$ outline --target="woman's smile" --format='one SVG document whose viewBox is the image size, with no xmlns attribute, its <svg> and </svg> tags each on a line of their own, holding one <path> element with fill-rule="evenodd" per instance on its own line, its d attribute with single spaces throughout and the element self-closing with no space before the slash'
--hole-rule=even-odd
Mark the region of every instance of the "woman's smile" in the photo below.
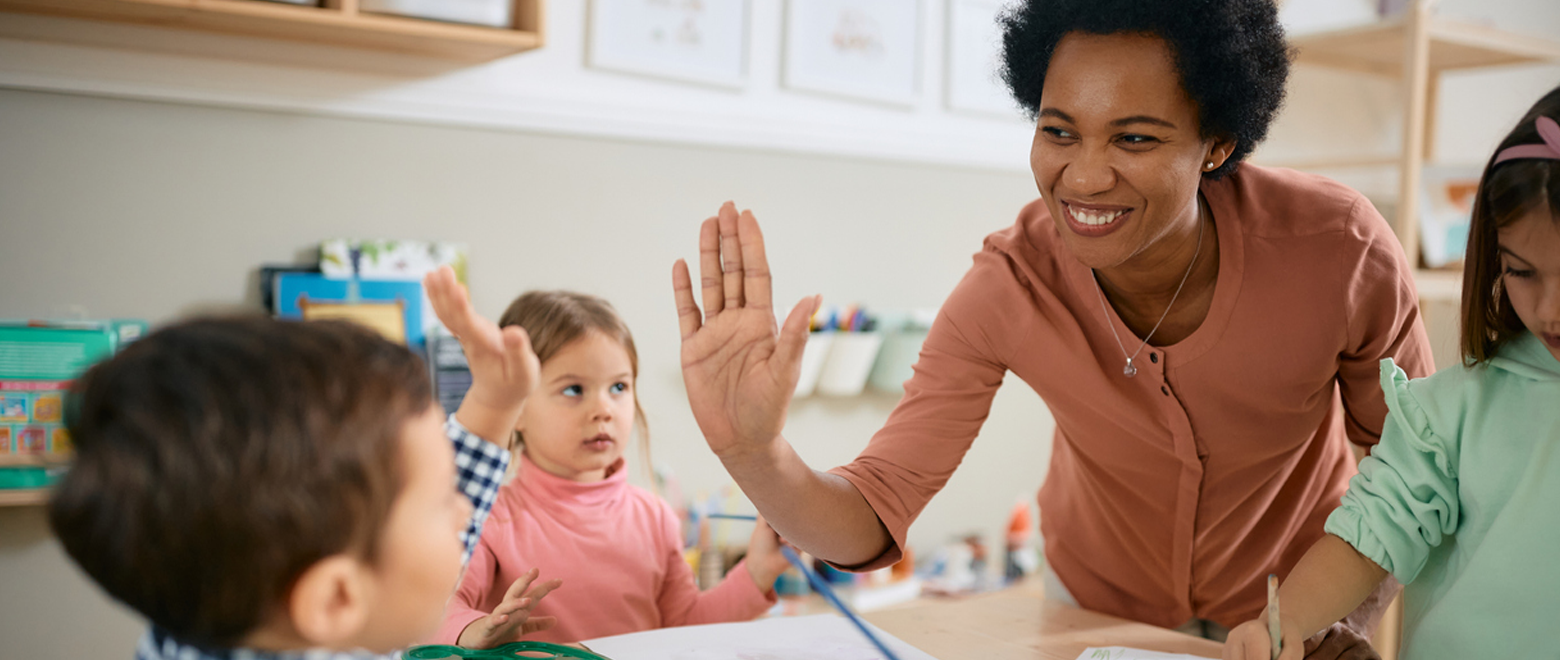
<svg viewBox="0 0 1560 660">
<path fill-rule="evenodd" d="M 1114 232 L 1125 224 L 1132 214 L 1132 208 L 1112 205 L 1095 205 L 1066 201 L 1062 201 L 1061 205 L 1064 210 L 1064 216 L 1069 228 L 1076 234 L 1087 237 L 1101 237 Z"/>
</svg>

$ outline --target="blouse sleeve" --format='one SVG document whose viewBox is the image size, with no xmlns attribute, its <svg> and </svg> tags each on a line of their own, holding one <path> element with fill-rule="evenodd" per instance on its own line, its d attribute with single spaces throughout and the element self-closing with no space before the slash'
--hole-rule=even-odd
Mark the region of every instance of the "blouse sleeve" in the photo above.
<svg viewBox="0 0 1560 660">
<path fill-rule="evenodd" d="M 1389 411 L 1380 442 L 1373 454 L 1360 463 L 1360 473 L 1353 478 L 1339 508 L 1329 516 L 1324 530 L 1341 538 L 1405 584 L 1414 581 L 1432 550 L 1457 529 L 1460 516 L 1457 468 L 1459 446 L 1457 440 L 1436 431 L 1403 370 L 1388 359 L 1381 363 L 1381 385 Z"/>
<path fill-rule="evenodd" d="M 1427 337 L 1422 324 L 1415 285 L 1405 256 L 1389 225 L 1362 195 L 1352 205 L 1345 232 L 1353 255 L 1348 261 L 1353 267 L 1343 272 L 1342 300 L 1347 326 L 1346 347 L 1339 357 L 1338 382 L 1344 406 L 1345 435 L 1355 444 L 1368 447 L 1378 442 L 1387 413 L 1377 365 L 1389 357 L 1411 378 L 1424 378 L 1435 371 Z"/>
<path fill-rule="evenodd" d="M 990 412 L 991 402 L 1006 373 L 1007 349 L 1017 343 L 1015 324 L 1002 318 L 1003 310 L 1018 310 L 1033 306 L 1015 276 L 1007 256 L 989 248 L 976 255 L 975 264 L 946 301 L 925 339 L 911 378 L 905 383 L 905 394 L 884 425 L 854 462 L 829 471 L 847 479 L 862 494 L 891 535 L 892 543 L 881 556 L 850 570 L 869 570 L 893 564 L 900 559 L 910 525 L 954 473 Z"/>
</svg>

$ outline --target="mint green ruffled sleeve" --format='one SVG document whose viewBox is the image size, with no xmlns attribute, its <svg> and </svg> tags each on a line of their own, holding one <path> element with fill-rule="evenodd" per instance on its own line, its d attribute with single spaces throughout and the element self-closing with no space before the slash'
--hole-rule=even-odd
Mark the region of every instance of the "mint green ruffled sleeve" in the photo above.
<svg viewBox="0 0 1560 660">
<path fill-rule="evenodd" d="M 1389 411 L 1379 443 L 1370 456 L 1360 463 L 1360 473 L 1353 478 L 1339 508 L 1329 516 L 1324 531 L 1338 536 L 1406 584 L 1412 582 L 1424 566 L 1431 550 L 1457 529 L 1460 515 L 1457 480 L 1458 440 L 1437 433 L 1405 373 L 1388 358 L 1381 362 L 1381 383 Z"/>
</svg>

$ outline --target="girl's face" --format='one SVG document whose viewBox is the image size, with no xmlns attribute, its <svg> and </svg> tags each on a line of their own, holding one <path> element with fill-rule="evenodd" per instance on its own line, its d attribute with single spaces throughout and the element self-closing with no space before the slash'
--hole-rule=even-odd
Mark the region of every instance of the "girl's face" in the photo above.
<svg viewBox="0 0 1560 660">
<path fill-rule="evenodd" d="M 1517 315 L 1528 330 L 1542 339 L 1552 355 L 1560 361 L 1560 224 L 1555 221 L 1548 206 L 1544 205 L 1534 209 L 1516 221 L 1500 229 L 1497 234 L 1501 263 L 1503 288 Z"/>
<path fill-rule="evenodd" d="M 541 365 L 541 385 L 527 400 L 516 428 L 524 437 L 524 455 L 543 470 L 558 477 L 581 482 L 599 481 L 605 478 L 607 469 L 619 459 L 631 435 L 635 419 L 634 375 L 629 355 L 621 343 L 603 333 L 591 331 L 566 345 Z"/>
<path fill-rule="evenodd" d="M 1197 193 L 1206 163 L 1212 158 L 1218 166 L 1233 147 L 1202 138 L 1196 108 L 1182 87 L 1168 44 L 1157 37 L 1137 35 L 1097 35 L 1072 32 L 1058 43 L 1047 70 L 1030 160 L 1036 182 L 1060 234 L 1075 257 L 1093 269 L 1107 268 L 1124 263 L 1179 228 L 1187 227 L 1197 220 Z"/>
</svg>

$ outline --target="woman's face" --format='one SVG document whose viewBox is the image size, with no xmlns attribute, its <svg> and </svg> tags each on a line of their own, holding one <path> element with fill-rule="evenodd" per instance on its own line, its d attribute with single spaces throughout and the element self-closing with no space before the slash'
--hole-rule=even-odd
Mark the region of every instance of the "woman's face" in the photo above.
<svg viewBox="0 0 1560 660">
<path fill-rule="evenodd" d="M 1098 35 L 1074 32 L 1064 37 L 1056 46 L 1046 75 L 1030 161 L 1037 185 L 1066 244 L 1080 261 L 1096 270 L 1126 263 L 1174 231 L 1196 226 L 1198 189 L 1203 171 L 1221 165 L 1234 145 L 1201 138 L 1196 108 L 1182 87 L 1168 44 L 1158 37 L 1133 34 Z"/>
</svg>

